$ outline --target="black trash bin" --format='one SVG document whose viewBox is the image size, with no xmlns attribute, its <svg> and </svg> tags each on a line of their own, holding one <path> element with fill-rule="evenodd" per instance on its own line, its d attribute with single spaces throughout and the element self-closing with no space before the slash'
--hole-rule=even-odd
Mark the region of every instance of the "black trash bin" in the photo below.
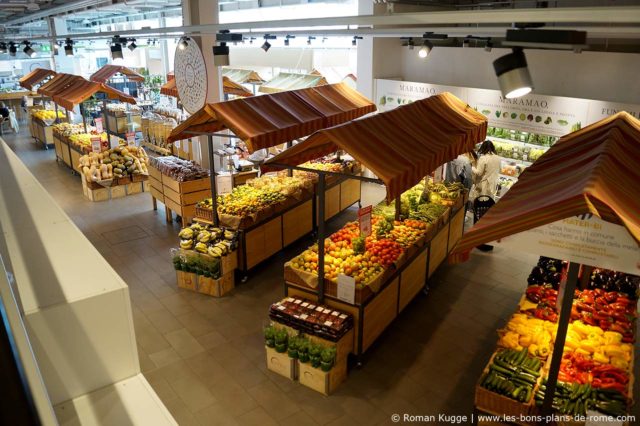
<svg viewBox="0 0 640 426">
<path fill-rule="evenodd" d="M 473 208 L 474 224 L 478 222 L 478 221 L 496 202 L 490 196 L 482 195 L 476 198 L 473 203 Z M 493 246 L 485 244 L 478 246 L 477 248 L 482 251 L 489 251 L 493 250 Z"/>
</svg>

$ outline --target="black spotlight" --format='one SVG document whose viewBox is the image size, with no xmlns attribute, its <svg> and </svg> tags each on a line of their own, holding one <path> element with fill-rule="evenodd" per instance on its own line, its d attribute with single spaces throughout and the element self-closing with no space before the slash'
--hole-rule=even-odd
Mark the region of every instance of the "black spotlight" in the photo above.
<svg viewBox="0 0 640 426">
<path fill-rule="evenodd" d="M 133 52 L 137 47 L 136 42 L 135 44 L 135 39 L 133 39 L 130 44 L 129 43 L 128 49 Z"/>
<path fill-rule="evenodd" d="M 230 66 L 229 55 L 229 48 L 225 42 L 221 42 L 219 46 L 213 46 L 214 64 L 216 66 Z"/>
<path fill-rule="evenodd" d="M 7 46 L 5 42 L 0 42 L 0 53 L 7 53 Z"/>
<path fill-rule="evenodd" d="M 31 47 L 31 43 L 27 41 L 22 42 L 25 46 L 23 50 L 23 51 L 28 57 L 33 58 L 36 56 L 36 51 Z"/>
<path fill-rule="evenodd" d="M 313 36 L 309 36 L 307 39 L 307 45 L 311 45 L 312 41 L 313 40 L 314 40 L 317 38 Z"/>
<path fill-rule="evenodd" d="M 182 37 L 179 42 L 178 45 L 178 49 L 183 50 L 187 49 L 189 37 Z"/>
<path fill-rule="evenodd" d="M 66 57 L 67 56 L 73 56 L 74 54 L 73 46 L 73 42 L 70 38 L 66 38 L 64 49 Z"/>
<path fill-rule="evenodd" d="M 285 47 L 290 45 L 290 39 L 295 38 L 295 36 L 287 35 L 286 36 L 284 42 Z"/>
<path fill-rule="evenodd" d="M 360 36 L 354 36 L 351 43 L 353 47 L 354 46 L 357 46 L 357 40 L 362 39 L 362 37 Z"/>
<path fill-rule="evenodd" d="M 271 47 L 271 44 L 267 41 L 265 39 L 265 41 L 261 47 L 266 53 Z"/>
<path fill-rule="evenodd" d="M 9 45 L 9 52 L 10 56 L 16 56 L 17 51 L 17 47 L 15 43 L 14 42 L 10 42 Z"/>
<path fill-rule="evenodd" d="M 490 39 L 486 42 L 484 50 L 487 52 L 491 52 L 493 47 L 493 44 L 491 40 Z"/>
<path fill-rule="evenodd" d="M 530 93 L 533 89 L 533 83 L 529 72 L 525 55 L 521 48 L 514 48 L 512 52 L 495 60 L 493 64 L 502 94 L 508 99 L 520 97 Z"/>
<path fill-rule="evenodd" d="M 118 59 L 123 59 L 123 55 L 122 46 L 120 43 L 115 43 L 117 44 L 113 44 L 110 48 L 113 60 Z"/>
</svg>

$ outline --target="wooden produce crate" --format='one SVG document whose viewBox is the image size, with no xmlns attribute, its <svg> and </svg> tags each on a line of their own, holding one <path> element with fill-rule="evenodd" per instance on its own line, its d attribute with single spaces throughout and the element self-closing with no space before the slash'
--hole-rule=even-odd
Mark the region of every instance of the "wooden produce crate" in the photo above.
<svg viewBox="0 0 640 426">
<path fill-rule="evenodd" d="M 190 181 L 180 182 L 166 175 L 162 175 L 162 189 L 164 202 L 165 206 L 178 215 L 182 216 L 182 225 L 187 226 L 195 215 L 196 203 L 201 200 L 210 196 L 210 178 L 206 178 Z"/>
<path fill-rule="evenodd" d="M 322 371 L 321 369 L 312 367 L 310 363 L 297 363 L 298 369 L 298 376 L 300 384 L 328 396 L 335 391 L 346 378 L 347 374 L 347 359 L 345 358 L 338 360 L 336 357 L 336 364 L 327 372 Z"/>
<path fill-rule="evenodd" d="M 361 181 L 356 179 L 347 179 L 340 183 L 340 212 L 346 209 L 357 202 L 361 200 Z"/>
<path fill-rule="evenodd" d="M 177 277 L 177 281 L 178 287 L 189 290 L 196 291 L 197 285 L 197 276 L 195 273 L 191 273 L 177 270 L 176 273 Z"/>
<path fill-rule="evenodd" d="M 72 147 L 70 147 L 69 152 L 70 150 L 70 154 L 71 168 L 78 173 L 81 173 L 82 171 L 79 164 L 80 164 L 80 158 L 85 154 L 81 152 Z"/>
<path fill-rule="evenodd" d="M 448 246 L 448 252 L 451 252 L 460 239 L 462 238 L 464 227 L 465 216 L 466 212 L 464 208 L 460 208 L 452 217 L 450 223 L 449 229 Z M 462 199 L 462 196 L 457 199 Z"/>
<path fill-rule="evenodd" d="M 336 342 L 331 341 L 314 335 L 306 334 L 305 335 L 310 341 L 321 345 L 325 347 L 336 347 L 336 361 L 339 361 L 347 359 L 348 355 L 353 352 L 355 343 L 354 340 L 354 329 L 351 329 Z"/>
<path fill-rule="evenodd" d="M 215 297 L 221 297 L 230 292 L 235 287 L 234 276 L 234 272 L 231 271 L 224 274 L 218 279 L 209 278 L 199 275 L 197 277 L 197 285 L 195 291 Z"/>
<path fill-rule="evenodd" d="M 399 305 L 399 311 L 401 312 L 408 304 L 420 291 L 426 283 L 427 275 L 427 259 L 429 250 L 424 250 L 403 270 L 400 276 Z"/>
<path fill-rule="evenodd" d="M 251 268 L 282 249 L 282 216 L 280 215 L 273 219 L 243 234 L 244 253 L 247 270 Z"/>
<path fill-rule="evenodd" d="M 43 122 L 39 120 L 35 119 L 36 120 L 32 120 L 34 133 L 34 137 L 39 141 L 44 144 L 48 146 L 54 144 L 53 135 L 53 130 L 52 126 L 47 125 Z"/>
<path fill-rule="evenodd" d="M 431 241 L 431 249 L 429 253 L 429 265 L 428 278 L 432 275 L 440 264 L 446 259 L 448 251 L 447 250 L 448 246 L 449 226 L 444 226 L 446 227 L 441 228 L 435 236 Z"/>
<path fill-rule="evenodd" d="M 144 183 L 142 182 L 131 183 L 131 182 L 120 185 L 113 185 L 113 181 L 111 182 L 111 186 L 103 186 L 96 182 L 87 181 L 83 173 L 79 171 L 82 183 L 84 196 L 90 201 L 96 202 L 119 198 L 144 192 Z"/>
<path fill-rule="evenodd" d="M 299 363 L 294 359 L 289 357 L 286 352 L 284 353 L 279 353 L 275 351 L 276 350 L 265 346 L 266 354 L 267 368 L 272 371 L 291 380 L 296 380 L 297 376 L 297 367 Z"/>
<path fill-rule="evenodd" d="M 63 159 L 63 147 L 67 148 L 66 147 L 66 144 L 62 142 L 62 137 L 61 137 L 54 133 L 53 135 L 54 145 L 56 155 L 57 159 Z"/>
</svg>

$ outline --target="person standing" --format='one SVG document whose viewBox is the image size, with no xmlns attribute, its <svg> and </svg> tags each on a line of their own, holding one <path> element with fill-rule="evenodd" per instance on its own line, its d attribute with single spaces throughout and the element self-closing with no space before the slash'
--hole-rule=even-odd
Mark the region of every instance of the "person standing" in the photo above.
<svg viewBox="0 0 640 426">
<path fill-rule="evenodd" d="M 0 102 L 0 118 L 9 118 L 10 112 L 9 108 L 6 106 L 4 102 Z"/>
<path fill-rule="evenodd" d="M 495 200 L 497 193 L 497 187 L 501 164 L 501 159 L 497 154 L 493 143 L 489 140 L 485 140 L 480 147 L 478 151 L 479 157 L 476 164 L 472 169 L 475 184 L 474 193 L 474 198 L 481 195 L 485 195 L 490 197 Z"/>
</svg>

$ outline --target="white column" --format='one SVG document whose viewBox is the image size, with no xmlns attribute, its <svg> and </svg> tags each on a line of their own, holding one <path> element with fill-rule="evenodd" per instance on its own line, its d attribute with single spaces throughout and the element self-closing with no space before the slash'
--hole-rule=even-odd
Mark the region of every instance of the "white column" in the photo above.
<svg viewBox="0 0 640 426">
<path fill-rule="evenodd" d="M 373 99 L 374 95 L 373 90 L 373 36 L 364 36 L 363 39 L 358 41 L 357 46 L 357 63 L 356 68 L 357 84 L 356 89 L 369 99 Z M 372 0 L 358 0 L 358 15 L 365 16 L 374 14 L 374 4 Z"/>
<path fill-rule="evenodd" d="M 216 39 L 215 34 L 195 37 L 191 37 L 200 47 L 202 51 L 206 67 L 207 74 L 206 77 L 208 82 L 207 89 L 206 102 L 209 103 L 219 102 L 223 100 L 222 80 L 220 67 L 214 66 L 213 49 Z M 219 23 L 219 9 L 218 0 L 184 0 L 182 3 L 183 19 L 183 26 L 192 25 L 215 24 Z M 208 154 L 208 145 L 206 137 L 200 137 L 201 158 L 195 159 L 204 167 L 209 167 Z M 221 147 L 222 141 L 218 138 L 214 138 L 214 148 Z"/>
</svg>

